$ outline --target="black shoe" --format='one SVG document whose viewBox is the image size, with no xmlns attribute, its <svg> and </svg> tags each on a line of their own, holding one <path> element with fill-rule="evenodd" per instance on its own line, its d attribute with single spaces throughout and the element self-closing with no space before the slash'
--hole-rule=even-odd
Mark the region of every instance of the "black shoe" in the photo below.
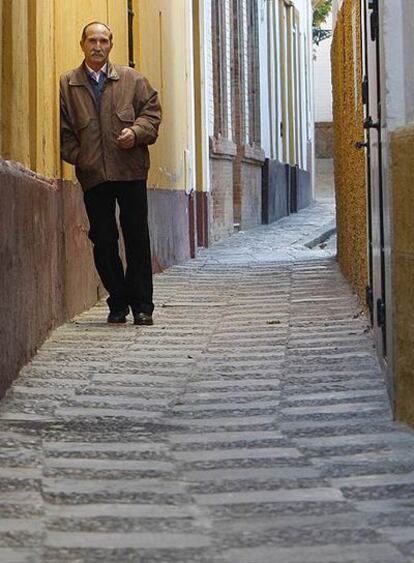
<svg viewBox="0 0 414 563">
<path fill-rule="evenodd" d="M 153 319 L 151 315 L 143 312 L 134 312 L 134 324 L 137 325 L 144 325 L 149 326 L 153 325 Z"/>
<path fill-rule="evenodd" d="M 129 313 L 129 307 L 126 307 L 126 308 L 119 311 L 110 311 L 109 316 L 108 314 L 107 322 L 111 324 L 122 324 L 126 323 L 126 317 Z"/>
</svg>

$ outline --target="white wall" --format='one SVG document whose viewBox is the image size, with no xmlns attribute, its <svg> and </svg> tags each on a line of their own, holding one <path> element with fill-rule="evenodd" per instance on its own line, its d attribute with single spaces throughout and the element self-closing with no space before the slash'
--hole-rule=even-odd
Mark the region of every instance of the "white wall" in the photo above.
<svg viewBox="0 0 414 563">
<path fill-rule="evenodd" d="M 332 39 L 331 37 L 320 42 L 319 46 L 314 46 L 314 84 L 315 106 L 315 122 L 332 122 L 332 94 L 331 71 L 331 63 L 330 54 Z M 327 20 L 322 26 L 323 29 L 332 29 L 332 13 Z"/>
<path fill-rule="evenodd" d="M 204 31 L 205 35 L 204 39 L 206 62 L 206 69 L 205 84 L 204 84 L 207 94 L 208 122 L 208 128 L 209 136 L 214 136 L 214 105 L 213 72 L 213 57 L 212 38 L 211 29 L 212 23 L 211 0 L 204 0 L 203 5 L 205 22 L 204 23 Z"/>
<path fill-rule="evenodd" d="M 280 53 L 278 49 L 279 35 L 278 20 L 279 22 L 278 1 L 273 21 L 269 21 L 268 14 L 269 0 L 259 0 L 258 4 L 259 14 L 260 73 L 261 119 L 261 144 L 267 157 L 282 160 L 283 151 L 280 135 L 280 122 L 282 118 L 282 110 L 281 106 L 282 88 L 280 71 L 283 61 L 274 59 L 280 58 Z M 301 167 L 308 169 L 313 157 L 307 154 L 309 144 L 313 144 L 313 113 L 314 109 L 313 98 L 312 40 L 311 35 L 312 8 L 310 0 L 295 0 L 294 4 L 300 15 L 298 53 L 300 53 L 300 68 L 297 69 L 300 82 L 301 100 L 301 107 L 297 108 L 301 125 L 298 129 L 302 136 L 299 142 L 302 158 Z M 286 136 L 289 131 L 285 131 Z"/>
<path fill-rule="evenodd" d="M 405 102 L 406 122 L 414 122 L 414 79 L 413 64 L 414 42 L 414 2 L 405 0 L 403 4 L 404 14 L 402 23 L 403 31 L 403 45 L 404 61 L 405 95 Z"/>
<path fill-rule="evenodd" d="M 265 153 L 267 158 L 273 158 L 271 147 L 271 131 L 269 104 L 269 89 L 271 77 L 269 74 L 269 60 L 270 54 L 268 51 L 268 34 L 267 9 L 267 3 L 263 0 L 259 0 L 258 12 L 259 28 L 259 54 L 260 76 L 260 87 L 261 109 L 260 115 L 261 119 L 261 145 Z"/>
</svg>

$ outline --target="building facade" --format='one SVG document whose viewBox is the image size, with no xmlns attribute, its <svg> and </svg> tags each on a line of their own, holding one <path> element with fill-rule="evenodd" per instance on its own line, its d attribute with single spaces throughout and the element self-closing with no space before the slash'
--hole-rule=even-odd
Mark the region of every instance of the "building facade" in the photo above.
<svg viewBox="0 0 414 563">
<path fill-rule="evenodd" d="M 332 38 L 329 34 L 332 32 L 332 12 L 320 27 L 321 31 L 317 37 L 314 46 L 314 87 L 315 109 L 314 115 L 315 121 L 315 158 L 320 159 L 333 158 L 333 125 L 332 102 L 331 50 Z"/>
<path fill-rule="evenodd" d="M 114 63 L 129 65 L 146 75 L 159 93 L 163 108 L 163 121 L 158 142 L 150 148 L 152 165 L 148 182 L 149 212 L 154 272 L 194 256 L 198 248 L 232 234 L 235 229 L 246 229 L 300 208 L 310 202 L 313 148 L 310 31 L 311 6 L 307 0 L 94 0 L 63 3 L 58 0 L 4 1 L 0 4 L 1 39 L 0 44 L 0 217 L 0 255 L 4 266 L 0 274 L 0 306 L 3 317 L 12 320 L 0 327 L 0 344 L 5 351 L 0 360 L 0 393 L 4 390 L 24 362 L 28 360 L 52 328 L 94 304 L 104 293 L 94 270 L 81 191 L 72 167 L 60 161 L 59 138 L 59 74 L 80 64 L 83 57 L 79 44 L 81 28 L 90 21 L 106 21 L 114 32 L 114 47 L 110 56 Z M 265 212 L 272 204 L 277 211 Z"/>
<path fill-rule="evenodd" d="M 261 141 L 266 158 L 263 174 L 263 222 L 267 223 L 307 206 L 312 201 L 314 192 L 314 117 L 312 38 L 312 7 L 310 2 L 303 1 L 259 0 L 259 28 L 261 123 Z"/>
<path fill-rule="evenodd" d="M 363 224 L 367 242 L 365 246 L 366 262 L 354 263 L 354 270 L 361 284 L 366 279 L 366 303 L 372 320 L 378 356 L 384 371 L 391 400 L 397 418 L 414 425 L 414 329 L 413 318 L 414 230 L 411 212 L 413 163 L 414 82 L 411 67 L 414 38 L 414 6 L 403 0 L 397 0 L 391 4 L 383 0 L 345 0 L 334 4 L 336 42 L 348 45 L 346 53 L 341 55 L 339 45 L 333 51 L 335 105 L 340 109 L 344 94 L 343 73 L 347 72 L 351 85 L 347 85 L 349 97 L 354 90 L 355 109 L 358 121 L 353 128 L 343 120 L 343 112 L 339 111 L 335 117 L 344 135 L 348 135 L 348 148 L 346 156 L 339 154 L 340 140 L 336 148 L 337 177 L 342 177 L 352 168 L 358 170 L 357 189 L 360 196 L 362 182 L 364 189 L 365 218 L 362 214 L 356 222 L 350 215 L 348 230 L 355 224 L 362 237 Z M 345 214 L 352 204 L 354 186 L 349 184 L 346 196 L 339 195 L 338 207 L 342 205 Z M 346 68 L 350 57 L 359 62 L 354 68 L 353 76 Z M 343 240 L 344 255 L 350 255 L 351 250 L 348 243 Z"/>
<path fill-rule="evenodd" d="M 193 4 L 191 0 L 161 1 L 95 0 L 64 3 L 57 0 L 22 2 L 6 0 L 0 4 L 0 18 L 2 29 L 0 48 L 1 73 L 0 186 L 1 211 L 0 253 L 6 267 L 1 269 L 0 279 L 2 315 L 11 321 L 0 329 L 0 341 L 4 352 L 0 361 L 0 393 L 4 389 L 52 328 L 92 305 L 104 294 L 95 272 L 81 192 L 72 167 L 60 161 L 59 138 L 59 75 L 81 63 L 83 56 L 79 44 L 81 29 L 90 21 L 105 21 L 114 32 L 114 47 L 110 57 L 116 63 L 134 66 L 145 74 L 159 91 L 163 106 L 164 118 L 159 142 L 151 148 L 152 168 L 148 184 L 149 212 L 154 271 L 160 271 L 170 265 L 188 259 L 195 248 L 191 234 L 191 194 L 195 187 L 195 131 L 193 41 Z"/>
<path fill-rule="evenodd" d="M 206 19 L 212 30 L 210 41 L 206 48 L 207 58 L 206 76 L 210 165 L 209 215 L 210 223 L 210 238 L 214 240 L 231 234 L 234 229 L 247 229 L 263 222 L 268 223 L 308 205 L 313 198 L 313 102 L 311 32 L 312 7 L 309 1 L 265 0 L 209 0 L 204 3 Z"/>
</svg>

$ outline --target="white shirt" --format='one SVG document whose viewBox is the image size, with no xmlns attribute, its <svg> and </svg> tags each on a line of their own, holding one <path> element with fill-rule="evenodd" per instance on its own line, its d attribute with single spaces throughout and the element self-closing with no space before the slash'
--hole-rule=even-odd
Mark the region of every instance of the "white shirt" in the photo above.
<svg viewBox="0 0 414 563">
<path fill-rule="evenodd" d="M 101 73 L 105 73 L 103 74 L 107 75 L 107 71 L 108 63 L 105 63 L 102 68 L 99 71 L 95 71 L 88 66 L 85 61 L 85 65 L 88 72 L 91 77 L 97 82 L 99 82 L 99 80 Z"/>
</svg>

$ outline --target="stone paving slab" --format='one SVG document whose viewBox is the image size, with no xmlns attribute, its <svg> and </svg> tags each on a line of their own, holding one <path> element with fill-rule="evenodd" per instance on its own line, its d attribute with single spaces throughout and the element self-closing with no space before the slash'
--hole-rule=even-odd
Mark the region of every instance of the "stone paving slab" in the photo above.
<svg viewBox="0 0 414 563">
<path fill-rule="evenodd" d="M 0 563 L 244 563 L 408 563 L 414 561 L 414 432 L 393 422 L 368 323 L 336 264 L 334 238 L 311 248 L 305 245 L 333 226 L 334 205 L 328 200 L 274 224 L 240 233 L 208 249 L 200 250 L 198 258 L 155 276 L 155 323 L 154 327 L 107 326 L 104 302 L 56 330 L 21 374 L 0 405 Z"/>
</svg>

